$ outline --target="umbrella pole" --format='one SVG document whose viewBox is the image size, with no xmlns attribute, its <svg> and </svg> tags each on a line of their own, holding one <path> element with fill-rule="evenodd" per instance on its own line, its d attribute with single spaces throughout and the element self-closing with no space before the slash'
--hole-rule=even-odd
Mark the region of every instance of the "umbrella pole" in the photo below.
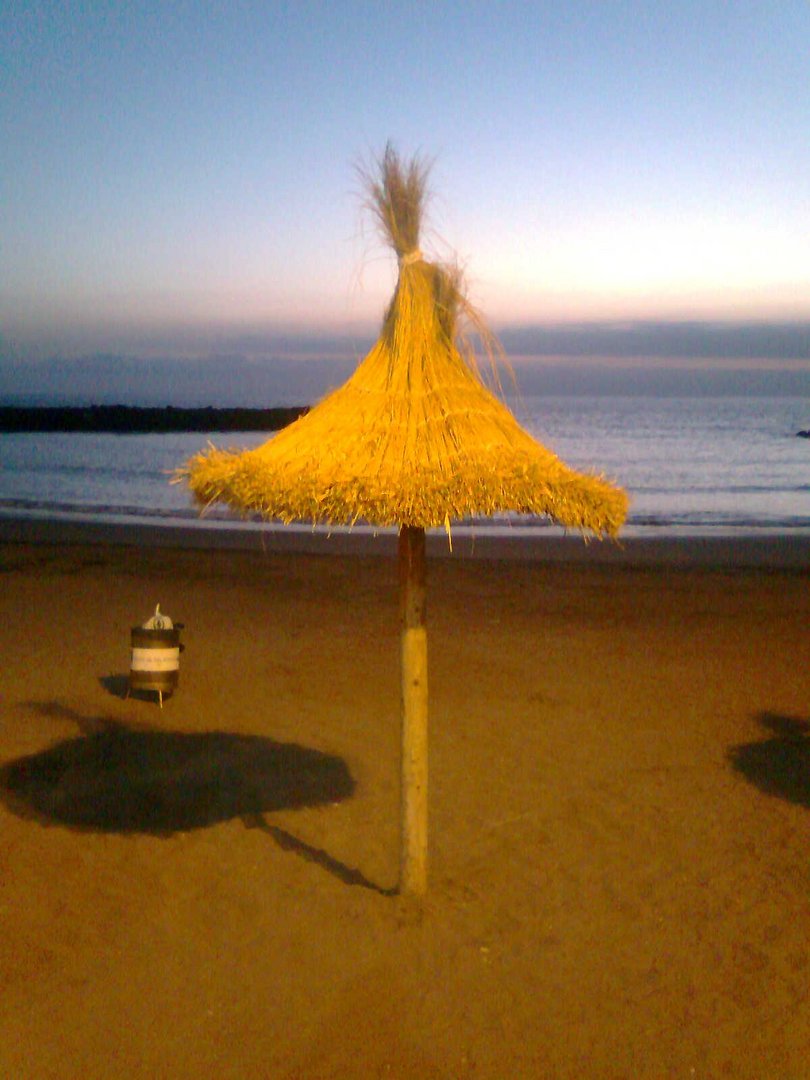
<svg viewBox="0 0 810 1080">
<path fill-rule="evenodd" d="M 425 621 L 425 529 L 402 525 L 399 535 L 399 552 L 401 615 L 401 687 L 402 745 L 400 893 L 421 896 L 427 889 L 427 788 L 428 775 L 427 706 L 427 643 Z"/>
</svg>

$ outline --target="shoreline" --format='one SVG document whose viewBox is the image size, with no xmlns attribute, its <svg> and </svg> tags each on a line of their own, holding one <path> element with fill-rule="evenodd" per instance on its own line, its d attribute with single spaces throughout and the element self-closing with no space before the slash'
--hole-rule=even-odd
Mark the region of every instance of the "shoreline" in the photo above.
<svg viewBox="0 0 810 1080">
<path fill-rule="evenodd" d="M 269 408 L 221 407 L 187 407 L 168 405 L 161 407 L 129 405 L 103 405 L 91 404 L 86 406 L 24 406 L 0 405 L 0 433 L 18 434 L 37 433 L 79 433 L 144 434 L 236 432 L 275 432 L 295 421 L 308 410 L 309 406 L 278 406 Z"/>
<path fill-rule="evenodd" d="M 443 532 L 428 533 L 427 547 L 430 558 L 610 566 L 810 569 L 810 533 L 770 533 L 759 536 L 748 534 L 637 536 L 620 537 L 618 541 L 592 539 L 586 542 L 579 535 L 552 535 L 516 530 L 510 532 L 459 527 L 452 530 L 452 551 Z M 397 548 L 395 530 L 335 529 L 274 525 L 263 528 L 191 525 L 102 522 L 0 516 L 0 544 L 71 546 L 106 546 L 329 556 L 395 557 Z"/>
</svg>

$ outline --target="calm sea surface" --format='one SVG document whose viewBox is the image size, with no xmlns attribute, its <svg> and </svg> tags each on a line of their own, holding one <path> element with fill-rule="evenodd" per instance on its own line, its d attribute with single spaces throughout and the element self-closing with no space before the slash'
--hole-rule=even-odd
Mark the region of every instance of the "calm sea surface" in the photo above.
<svg viewBox="0 0 810 1080">
<path fill-rule="evenodd" d="M 510 403 L 522 424 L 570 465 L 615 479 L 630 492 L 632 503 L 627 532 L 644 535 L 810 530 L 810 440 L 795 437 L 798 430 L 810 428 L 810 398 L 658 398 L 654 397 L 528 397 Z M 170 485 L 168 474 L 210 441 L 223 446 L 256 446 L 268 437 L 266 433 L 226 433 L 219 435 L 184 433 L 167 435 L 0 434 L 0 515 L 188 524 L 199 518 L 184 487 Z M 218 508 L 205 522 L 225 529 L 234 525 L 226 511 Z M 514 519 L 509 527 L 545 527 L 541 520 Z M 506 526 L 505 518 L 480 527 Z"/>
</svg>

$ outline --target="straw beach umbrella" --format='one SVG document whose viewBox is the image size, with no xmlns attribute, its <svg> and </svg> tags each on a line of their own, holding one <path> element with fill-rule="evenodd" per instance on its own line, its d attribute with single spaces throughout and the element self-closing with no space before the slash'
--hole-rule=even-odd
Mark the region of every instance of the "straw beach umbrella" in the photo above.
<svg viewBox="0 0 810 1080">
<path fill-rule="evenodd" d="M 398 281 L 377 342 L 349 379 L 305 415 L 253 451 L 235 452 L 211 448 L 190 460 L 180 474 L 201 504 L 222 502 L 243 513 L 256 512 L 271 520 L 348 524 L 361 520 L 379 526 L 398 525 L 401 611 L 402 718 L 402 837 L 400 891 L 417 895 L 425 892 L 427 879 L 427 648 L 425 622 L 425 529 L 439 526 L 449 531 L 453 520 L 510 511 L 549 517 L 562 524 L 600 536 L 616 534 L 626 515 L 627 496 L 603 478 L 575 473 L 522 429 L 506 406 L 480 379 L 473 349 L 463 344 L 461 330 L 469 322 L 482 340 L 493 341 L 464 296 L 459 271 L 425 258 L 418 247 L 426 194 L 427 168 L 419 158 L 404 163 L 389 145 L 379 163 L 379 175 L 368 178 L 369 204 L 398 259 Z"/>
</svg>

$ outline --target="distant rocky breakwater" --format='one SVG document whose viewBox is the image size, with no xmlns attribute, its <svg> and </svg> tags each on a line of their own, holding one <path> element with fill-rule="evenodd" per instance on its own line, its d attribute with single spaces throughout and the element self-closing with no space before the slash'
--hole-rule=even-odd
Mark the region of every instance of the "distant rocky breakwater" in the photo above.
<svg viewBox="0 0 810 1080">
<path fill-rule="evenodd" d="M 276 431 L 286 426 L 308 411 L 309 406 L 296 406 L 261 409 L 245 408 L 187 408 L 171 406 L 160 408 L 118 405 L 91 405 L 74 407 L 28 407 L 8 406 L 0 407 L 0 433 L 42 432 L 135 434 L 142 433 L 241 431 Z"/>
</svg>

